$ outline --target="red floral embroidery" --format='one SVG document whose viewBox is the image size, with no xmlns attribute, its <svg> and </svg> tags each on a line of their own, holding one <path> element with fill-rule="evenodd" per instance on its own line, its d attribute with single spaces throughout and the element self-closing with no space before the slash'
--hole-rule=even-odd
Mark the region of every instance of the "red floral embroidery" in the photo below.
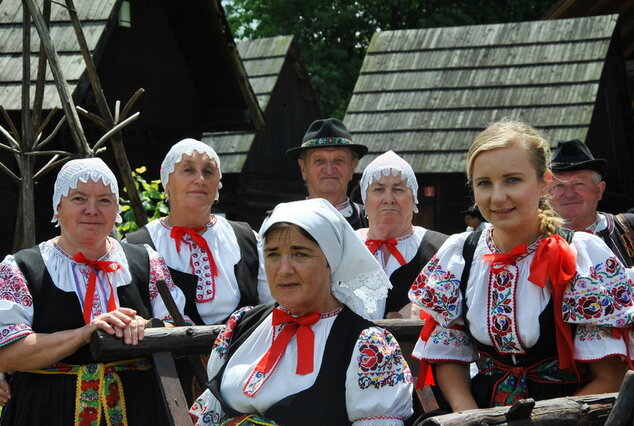
<svg viewBox="0 0 634 426">
<path fill-rule="evenodd" d="M 157 298 L 159 294 L 158 289 L 156 285 L 156 280 L 164 280 L 166 283 L 169 290 L 172 291 L 175 289 L 175 285 L 170 274 L 166 264 L 162 257 L 154 257 L 150 256 L 150 271 L 149 290 L 150 300 L 153 301 Z"/>
<path fill-rule="evenodd" d="M 20 270 L 10 264 L 4 262 L 0 264 L 0 300 L 4 300 L 16 303 L 26 307 L 32 306 L 33 302 L 24 276 Z"/>
</svg>

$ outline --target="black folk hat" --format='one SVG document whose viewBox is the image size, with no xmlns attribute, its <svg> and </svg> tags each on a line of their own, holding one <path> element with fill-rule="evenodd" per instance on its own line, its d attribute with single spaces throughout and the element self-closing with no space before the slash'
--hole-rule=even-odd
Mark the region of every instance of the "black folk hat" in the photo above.
<svg viewBox="0 0 634 426">
<path fill-rule="evenodd" d="M 595 159 L 587 145 L 578 139 L 574 139 L 569 141 L 562 141 L 558 142 L 557 152 L 552 156 L 551 167 L 553 172 L 558 172 L 584 170 L 593 170 L 603 175 L 607 169 L 608 163 L 605 159 Z"/>
<path fill-rule="evenodd" d="M 333 118 L 327 118 L 314 121 L 307 130 L 303 138 L 302 144 L 298 147 L 290 149 L 286 151 L 287 156 L 293 159 L 297 159 L 303 152 L 309 149 L 324 148 L 349 148 L 361 158 L 367 153 L 368 149 L 366 146 L 352 143 L 352 136 L 345 126 L 340 120 Z"/>
</svg>

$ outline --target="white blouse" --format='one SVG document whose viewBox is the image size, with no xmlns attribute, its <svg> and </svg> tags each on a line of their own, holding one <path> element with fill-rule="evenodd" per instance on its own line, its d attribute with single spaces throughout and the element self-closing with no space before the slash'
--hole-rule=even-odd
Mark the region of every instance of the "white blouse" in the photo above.
<svg viewBox="0 0 634 426">
<path fill-rule="evenodd" d="M 313 386 L 322 367 L 326 342 L 334 322 L 341 309 L 323 315 L 320 320 L 310 327 L 314 333 L 314 371 L 303 376 L 295 373 L 298 358 L 296 336 L 292 337 L 278 364 L 267 374 L 251 375 L 255 367 L 270 347 L 275 333 L 279 333 L 285 325 L 272 327 L 272 314 L 267 317 L 245 341 L 230 359 L 223 374 L 220 390 L 225 401 L 233 408 L 242 413 L 263 413 L 277 402 L 288 396 L 305 390 Z M 371 327 L 362 331 L 358 339 L 346 372 L 346 405 L 350 420 L 354 425 L 395 426 L 403 424 L 403 420 L 412 415 L 412 375 L 395 338 L 387 331 L 378 327 Z M 243 309 L 234 314 L 217 338 L 208 363 L 208 375 L 212 379 L 226 362 L 226 356 L 231 336 L 236 323 L 247 310 Z M 217 425 L 226 419 L 219 403 L 207 389 L 196 401 L 189 412 L 197 421 L 196 425 Z M 374 356 L 369 352 L 378 350 L 383 356 Z"/>
<path fill-rule="evenodd" d="M 7 255 L 0 265 L 0 347 L 34 333 L 31 328 L 34 314 L 33 300 L 27 285 L 27 281 L 12 255 Z M 56 238 L 40 243 L 38 246 L 48 272 L 55 286 L 64 292 L 75 292 L 83 312 L 85 293 L 91 270 L 88 265 L 75 262 L 72 257 L 57 246 Z M 110 249 L 99 261 L 113 261 L 120 264 L 122 268 L 107 274 L 99 269 L 96 275 L 95 302 L 92 308 L 91 319 L 106 312 L 112 288 L 116 305 L 120 307 L 116 288 L 130 284 L 131 280 L 127 258 L 120 244 L 115 239 L 109 238 Z M 185 301 L 184 295 L 173 283 L 165 262 L 156 252 L 146 245 L 150 262 L 149 291 L 153 317 L 163 320 L 172 320 L 159 294 L 156 285 L 157 280 L 165 280 L 179 310 L 183 312 Z"/>
<path fill-rule="evenodd" d="M 499 353 L 521 354 L 536 344 L 540 331 L 538 318 L 551 299 L 552 288 L 549 282 L 542 288 L 528 280 L 538 241 L 528 247 L 526 254 L 518 258 L 515 264 L 508 265 L 496 273 L 491 272 L 490 263 L 482 258 L 488 253 L 499 253 L 492 239 L 492 227 L 488 227 L 481 235 L 475 250 L 466 292 L 467 317 L 471 334 L 481 343 L 494 346 Z M 562 315 L 565 322 L 578 324 L 575 335 L 573 358 L 579 361 L 591 361 L 618 354 L 625 358 L 628 354 L 625 341 L 610 334 L 611 327 L 628 328 L 634 321 L 633 285 L 624 267 L 600 238 L 585 232 L 575 232 L 571 247 L 576 253 L 576 275 L 564 289 Z M 438 324 L 426 343 L 419 338 L 413 354 L 417 359 L 473 362 L 478 356 L 476 348 L 465 332 L 452 326 L 463 324 L 462 311 L 463 295 L 460 290 L 460 280 L 465 264 L 462 252 L 468 232 L 451 236 L 420 273 L 409 291 L 409 298 L 432 316 Z M 630 354 L 634 354 L 634 338 L 630 328 Z"/>
<path fill-rule="evenodd" d="M 220 216 L 214 216 L 215 220 L 206 225 L 207 229 L 202 235 L 205 239 L 214 258 L 218 273 L 213 291 L 215 295 L 213 299 L 202 302 L 196 301 L 196 305 L 199 315 L 205 324 L 213 324 L 221 322 L 237 309 L 241 297 L 234 269 L 235 265 L 239 262 L 242 256 L 234 230 L 226 219 Z M 185 235 L 179 251 L 177 251 L 175 241 L 170 235 L 172 227 L 167 225 L 163 219 L 158 219 L 148 223 L 147 228 L 156 249 L 165 260 L 170 268 L 186 273 L 198 275 L 198 286 L 203 292 L 207 292 L 214 285 L 214 281 L 198 271 L 209 268 L 209 261 L 204 250 L 196 245 L 189 235 Z M 272 301 L 264 269 L 261 239 L 255 233 L 258 244 L 259 265 L 258 278 L 258 294 L 260 303 L 267 303 Z M 200 263 L 196 265 L 193 259 L 199 259 Z"/>
<path fill-rule="evenodd" d="M 397 242 L 396 248 L 398 249 L 406 263 L 411 262 L 417 254 L 420 244 L 428 229 L 418 226 L 414 226 L 413 232 L 401 237 L 396 238 Z M 396 258 L 390 254 L 387 258 L 381 249 L 375 251 L 374 256 L 382 267 L 388 277 L 402 266 Z M 364 242 L 368 240 L 367 233 L 369 228 L 363 228 L 355 231 L 360 238 Z M 386 299 L 379 301 L 379 312 L 381 315 L 376 318 L 385 318 Z"/>
</svg>

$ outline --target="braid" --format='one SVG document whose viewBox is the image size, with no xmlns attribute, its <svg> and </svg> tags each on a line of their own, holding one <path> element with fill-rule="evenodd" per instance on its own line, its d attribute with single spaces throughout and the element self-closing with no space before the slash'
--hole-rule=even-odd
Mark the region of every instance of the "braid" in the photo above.
<svg viewBox="0 0 634 426">
<path fill-rule="evenodd" d="M 549 237 L 556 233 L 557 229 L 561 228 L 565 221 L 555 212 L 551 204 L 549 196 L 540 197 L 538 216 L 539 220 L 540 234 L 545 237 Z"/>
</svg>

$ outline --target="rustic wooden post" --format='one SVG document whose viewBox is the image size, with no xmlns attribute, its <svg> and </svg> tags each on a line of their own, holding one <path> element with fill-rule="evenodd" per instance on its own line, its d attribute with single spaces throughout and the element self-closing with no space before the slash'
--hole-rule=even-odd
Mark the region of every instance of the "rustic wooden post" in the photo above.
<svg viewBox="0 0 634 426">
<path fill-rule="evenodd" d="M 616 400 L 613 408 L 605 424 L 607 426 L 631 426 L 634 421 L 634 371 L 629 370 L 626 374 L 622 383 Z"/>
<path fill-rule="evenodd" d="M 73 0 L 66 0 L 66 3 L 74 30 L 86 65 L 86 70 L 89 77 L 96 101 L 101 117 L 110 128 L 114 127 L 117 123 L 125 118 L 125 113 L 120 117 L 113 117 L 106 100 L 94 62 L 91 55 L 74 5 Z M 126 188 L 130 203 L 135 215 L 137 225 L 141 227 L 147 224 L 147 217 L 136 188 L 128 159 L 123 144 L 121 132 L 116 132 L 110 139 L 113 152 L 121 177 Z"/>
<path fill-rule="evenodd" d="M 33 0 L 23 0 L 23 5 L 27 6 L 37 30 L 46 53 L 49 65 L 51 69 L 60 98 L 63 110 L 68 122 L 72 137 L 78 152 L 83 157 L 92 155 L 86 139 L 68 86 L 65 80 L 56 50 L 47 28 L 46 23 L 39 9 Z"/>
</svg>

